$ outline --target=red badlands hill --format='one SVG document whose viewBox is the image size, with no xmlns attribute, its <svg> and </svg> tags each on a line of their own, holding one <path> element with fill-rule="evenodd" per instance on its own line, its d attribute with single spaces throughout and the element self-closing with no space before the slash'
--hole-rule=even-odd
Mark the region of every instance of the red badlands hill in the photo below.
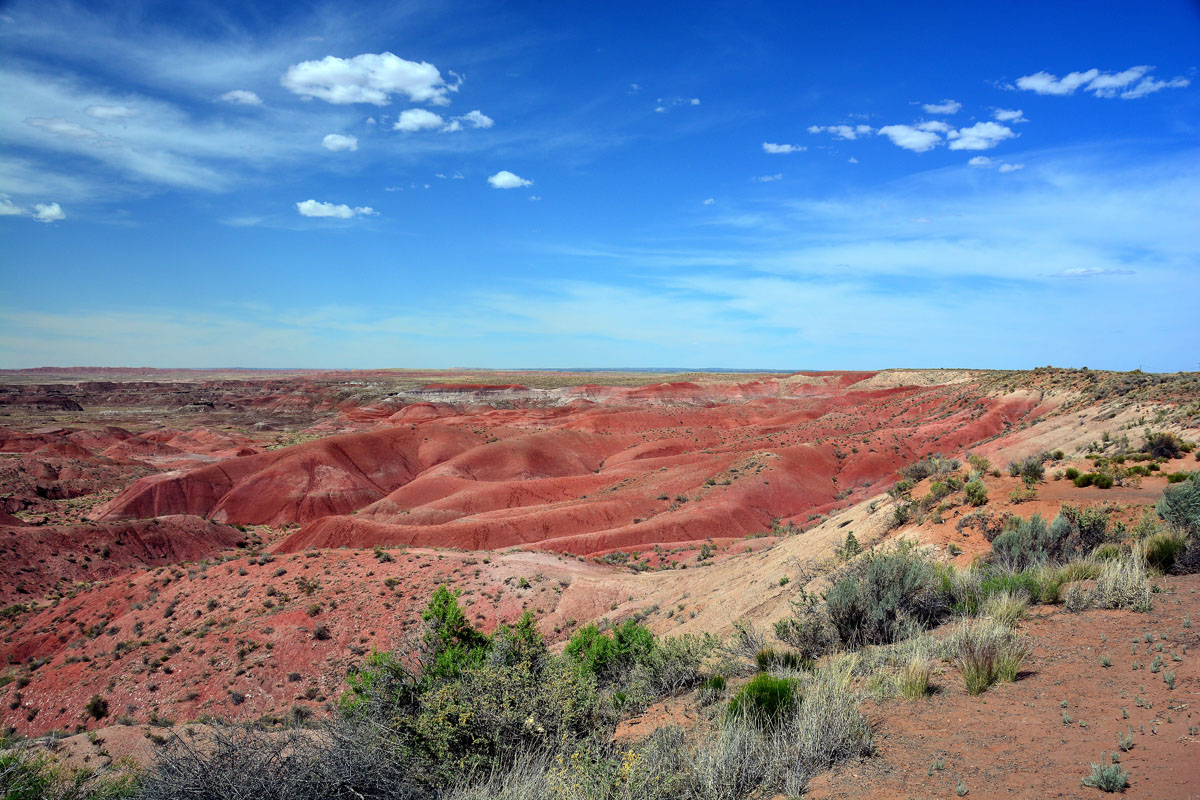
<svg viewBox="0 0 1200 800">
<path fill-rule="evenodd" d="M 782 519 L 802 525 L 808 517 L 865 494 L 869 486 L 890 479 L 897 467 L 932 451 L 956 451 L 1002 431 L 1035 411 L 1032 399 L 979 397 L 969 386 L 855 388 L 872 373 L 796 375 L 743 383 L 670 383 L 633 387 L 586 386 L 549 392 L 502 409 L 480 403 L 491 393 L 525 386 L 429 384 L 413 395 L 453 392 L 461 402 L 378 406 L 368 415 L 345 409 L 346 421 L 371 429 L 140 479 L 93 514 L 100 521 L 170 514 L 193 514 L 232 524 L 304 525 L 276 547 L 283 552 L 313 548 L 406 545 L 486 549 L 525 545 L 578 555 L 763 532 Z"/>
</svg>

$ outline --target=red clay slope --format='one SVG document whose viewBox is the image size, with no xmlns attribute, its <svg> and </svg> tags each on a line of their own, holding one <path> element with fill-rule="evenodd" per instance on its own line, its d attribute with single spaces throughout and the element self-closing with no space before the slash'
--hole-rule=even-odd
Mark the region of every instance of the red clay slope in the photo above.
<svg viewBox="0 0 1200 800">
<path fill-rule="evenodd" d="M 378 499 L 424 470 L 476 444 L 479 438 L 469 432 L 433 426 L 417 427 L 405 426 L 370 432 L 331 437 L 264 453 L 227 460 L 188 471 L 175 471 L 142 478 L 96 511 L 94 518 L 101 520 L 154 517 L 165 514 L 192 514 L 211 518 L 219 522 L 273 525 L 309 521 L 326 515 L 348 513 Z"/>
<path fill-rule="evenodd" d="M 33 526 L 6 524 L 0 526 L 0 602 L 9 603 L 26 597 L 39 598 L 54 588 L 68 588 L 74 583 L 100 580 L 152 566 L 203 559 L 245 543 L 246 536 L 235 529 L 190 516 L 169 516 L 154 519 L 72 526 Z"/>
<path fill-rule="evenodd" d="M 802 525 L 808 518 L 865 495 L 870 485 L 891 480 L 897 467 L 932 451 L 956 452 L 1005 429 L 1034 409 L 1029 400 L 984 398 L 971 385 L 848 391 L 861 376 L 840 374 L 725 384 L 673 383 L 639 387 L 585 387 L 587 395 L 602 401 L 498 409 L 476 404 L 465 386 L 463 403 L 413 406 L 419 413 L 396 413 L 367 422 L 378 427 L 191 469 L 142 478 L 95 513 L 102 520 L 186 513 L 231 523 L 306 526 L 279 544 L 278 550 L 387 544 L 489 549 L 527 544 L 575 555 L 758 533 L 782 518 Z"/>
</svg>

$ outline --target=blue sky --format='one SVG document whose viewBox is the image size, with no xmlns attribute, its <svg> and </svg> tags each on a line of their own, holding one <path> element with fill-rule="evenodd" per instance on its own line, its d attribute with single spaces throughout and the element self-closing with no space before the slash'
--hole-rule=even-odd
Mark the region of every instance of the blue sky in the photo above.
<svg viewBox="0 0 1200 800">
<path fill-rule="evenodd" d="M 80 365 L 314 367 L 594 367 L 877 368 L 892 366 L 1028 367 L 1045 364 L 1162 371 L 1200 366 L 1200 74 L 1200 13 L 1194 3 L 1103 4 L 683 3 L 18 3 L 0 8 L 0 366 Z"/>
</svg>

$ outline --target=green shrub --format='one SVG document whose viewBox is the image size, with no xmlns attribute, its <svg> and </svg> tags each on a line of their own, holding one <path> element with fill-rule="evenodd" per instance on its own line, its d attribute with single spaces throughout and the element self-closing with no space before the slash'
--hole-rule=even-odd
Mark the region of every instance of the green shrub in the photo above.
<svg viewBox="0 0 1200 800">
<path fill-rule="evenodd" d="M 973 506 L 977 507 L 986 504 L 988 499 L 986 486 L 982 480 L 977 478 L 965 483 L 964 490 L 967 501 Z"/>
<path fill-rule="evenodd" d="M 775 725 L 793 711 L 800 698 L 796 690 L 796 680 L 787 678 L 777 678 L 765 673 L 761 673 L 740 689 L 730 702 L 728 709 L 728 715 L 743 717 L 756 724 L 767 726 Z"/>
<path fill-rule="evenodd" d="M 1146 434 L 1142 449 L 1153 457 L 1167 459 L 1177 458 L 1183 455 L 1185 444 L 1178 436 L 1168 431 Z"/>
<path fill-rule="evenodd" d="M 614 628 L 612 634 L 602 633 L 592 623 L 576 632 L 569 641 L 564 651 L 566 655 L 574 659 L 586 670 L 596 676 L 601 683 L 614 683 L 628 674 L 635 664 L 646 659 L 655 647 L 653 634 L 647 629 L 631 619 Z"/>
<path fill-rule="evenodd" d="M 804 659 L 816 659 L 830 651 L 839 642 L 838 632 L 830 618 L 826 607 L 818 603 L 815 597 L 802 592 L 799 600 L 791 602 L 791 615 L 774 623 L 774 632 L 778 639 L 794 648 Z"/>
<path fill-rule="evenodd" d="M 1192 475 L 1188 480 L 1166 487 L 1162 496 L 1156 505 L 1157 514 L 1173 529 L 1188 537 L 1200 537 L 1200 476 Z"/>
<path fill-rule="evenodd" d="M 1082 488 L 1092 485 L 1093 481 L 1097 476 L 1097 473 L 1079 473 L 1072 479 L 1075 486 L 1081 488 Z"/>
<path fill-rule="evenodd" d="M 85 710 L 88 715 L 98 720 L 108 716 L 109 712 L 109 707 L 107 701 L 102 697 L 98 695 L 94 695 L 85 706 Z"/>
<path fill-rule="evenodd" d="M 1049 527 L 1038 513 L 1027 519 L 1020 519 L 1016 527 L 1003 532 L 992 541 L 993 560 L 1002 567 L 1015 572 L 1037 564 L 1044 563 L 1050 558 L 1058 554 L 1059 543 L 1052 538 Z"/>
<path fill-rule="evenodd" d="M 1074 467 L 1068 467 L 1064 472 L 1064 476 L 1068 479 L 1073 480 L 1081 474 L 1080 470 Z"/>
<path fill-rule="evenodd" d="M 1092 479 L 1092 485 L 1100 489 L 1110 489 L 1114 484 L 1114 479 L 1109 473 L 1096 473 Z"/>
<path fill-rule="evenodd" d="M 898 640 L 915 628 L 925 628 L 941 619 L 947 610 L 949 600 L 944 584 L 931 559 L 909 544 L 903 543 L 895 548 L 874 552 L 868 557 L 855 562 L 841 572 L 826 595 L 826 606 L 830 619 L 842 642 L 851 647 L 873 644 L 888 644 Z"/>
<path fill-rule="evenodd" d="M 1081 780 L 1083 785 L 1101 790 L 1105 792 L 1123 792 L 1128 785 L 1129 773 L 1118 765 L 1114 764 L 1092 763 L 1090 775 Z"/>
</svg>

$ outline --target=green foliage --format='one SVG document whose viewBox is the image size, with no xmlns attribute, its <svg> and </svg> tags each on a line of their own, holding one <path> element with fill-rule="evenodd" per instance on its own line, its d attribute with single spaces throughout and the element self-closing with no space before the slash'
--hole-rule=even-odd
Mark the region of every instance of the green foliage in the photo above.
<svg viewBox="0 0 1200 800">
<path fill-rule="evenodd" d="M 586 671 L 594 675 L 602 683 L 613 683 L 628 673 L 636 663 L 646 660 L 655 647 L 653 633 L 633 620 L 627 620 L 610 633 L 601 633 L 597 626 L 590 624 L 578 630 L 569 641 L 564 651 L 565 655 L 573 659 Z"/>
<path fill-rule="evenodd" d="M 728 707 L 728 715 L 745 717 L 753 723 L 765 726 L 777 725 L 794 707 L 800 700 L 795 679 L 773 677 L 767 673 L 760 673 L 736 693 Z"/>
<path fill-rule="evenodd" d="M 464 611 L 458 602 L 459 593 L 442 585 L 434 593 L 422 616 L 426 626 L 424 643 L 431 650 L 433 663 L 426 667 L 426 671 L 431 677 L 452 678 L 467 668 L 481 663 L 489 644 L 488 637 L 475 629 L 469 622 Z"/>
<path fill-rule="evenodd" d="M 1073 481 L 1082 474 L 1080 470 L 1074 467 L 1068 467 L 1064 472 L 1064 476 L 1068 479 Z"/>
<path fill-rule="evenodd" d="M 900 471 L 901 476 L 912 485 L 928 477 L 950 474 L 957 470 L 961 465 L 957 460 L 944 458 L 941 454 L 935 453 L 924 459 L 905 466 Z"/>
<path fill-rule="evenodd" d="M 937 622 L 947 610 L 948 600 L 943 583 L 931 559 L 909 544 L 902 544 L 889 550 L 875 552 L 844 569 L 826 596 L 826 606 L 830 619 L 842 642 L 851 647 L 895 642 L 913 630 L 927 627 Z"/>
<path fill-rule="evenodd" d="M 987 490 L 983 481 L 979 478 L 975 478 L 965 484 L 964 490 L 967 501 L 973 506 L 981 506 L 987 503 Z"/>
</svg>

